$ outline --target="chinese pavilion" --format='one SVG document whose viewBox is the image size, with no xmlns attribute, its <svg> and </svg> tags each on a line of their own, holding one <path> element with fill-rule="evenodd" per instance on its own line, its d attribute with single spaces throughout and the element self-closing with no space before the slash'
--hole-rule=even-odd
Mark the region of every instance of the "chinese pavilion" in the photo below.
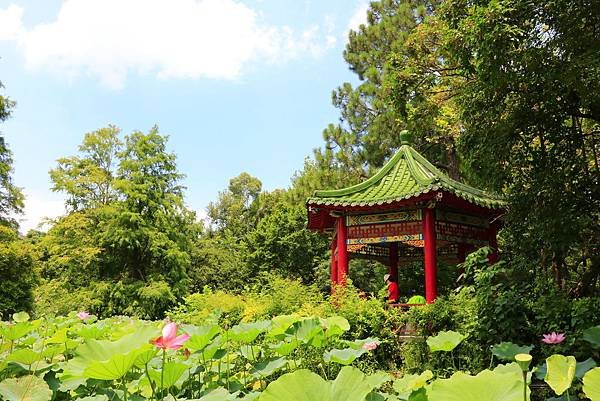
<svg viewBox="0 0 600 401">
<path fill-rule="evenodd" d="M 332 233 L 331 286 L 344 285 L 348 271 L 349 258 L 365 258 L 378 260 L 388 265 L 391 281 L 398 281 L 398 263 L 424 258 L 425 280 L 425 296 L 427 303 L 433 302 L 437 296 L 437 257 L 461 263 L 469 249 L 489 245 L 493 251 L 489 258 L 491 263 L 497 260 L 496 234 L 505 204 L 501 198 L 464 184 L 450 178 L 428 161 L 410 145 L 410 134 L 404 130 L 401 134 L 401 146 L 398 151 L 374 176 L 359 184 L 338 190 L 317 190 L 307 201 L 309 229 Z"/>
</svg>

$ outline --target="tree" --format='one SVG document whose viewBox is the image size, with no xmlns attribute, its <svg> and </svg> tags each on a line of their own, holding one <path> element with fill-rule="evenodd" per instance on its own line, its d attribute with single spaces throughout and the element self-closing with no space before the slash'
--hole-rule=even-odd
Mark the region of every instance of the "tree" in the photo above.
<svg viewBox="0 0 600 401">
<path fill-rule="evenodd" d="M 339 169 L 352 178 L 353 183 L 370 175 L 373 169 L 380 168 L 400 145 L 399 131 L 406 128 L 417 131 L 416 146 L 453 176 L 458 176 L 459 171 L 454 139 L 458 129 L 453 106 L 440 91 L 438 76 L 441 69 L 432 65 L 431 51 L 424 51 L 408 41 L 411 35 L 436 8 L 440 1 L 414 0 L 409 1 L 391 0 L 371 2 L 368 12 L 368 23 L 359 27 L 358 31 L 351 31 L 344 56 L 351 70 L 357 74 L 361 83 L 355 87 L 347 82 L 335 90 L 332 97 L 333 104 L 341 110 L 340 124 L 330 124 L 324 131 L 325 147 L 316 151 L 315 158 L 322 170 Z M 399 75 L 405 75 L 401 81 L 397 79 Z M 402 87 L 394 84 L 400 82 Z"/>
<path fill-rule="evenodd" d="M 160 135 L 156 126 L 147 134 L 136 132 L 125 136 L 122 142 L 118 136 L 120 129 L 111 126 L 86 135 L 83 143 L 79 148 L 81 155 L 60 159 L 58 167 L 50 172 L 55 190 L 66 192 L 71 212 L 58 220 L 39 242 L 43 265 L 41 271 L 47 282 L 43 288 L 58 294 L 66 287 L 83 293 L 88 292 L 94 301 L 87 304 L 101 314 L 129 313 L 148 318 L 158 318 L 179 299 L 188 293 L 189 281 L 187 273 L 193 242 L 199 235 L 201 227 L 195 221 L 195 214 L 184 206 L 183 189 L 180 183 L 183 176 L 177 171 L 176 156 L 166 150 L 167 137 Z"/>
<path fill-rule="evenodd" d="M 50 171 L 50 176 L 53 183 L 52 190 L 68 193 L 67 206 L 74 211 L 93 208 L 109 204 L 117 199 L 117 193 L 114 184 L 117 155 L 123 145 L 119 138 L 120 129 L 114 126 L 110 126 L 86 134 L 82 143 L 78 149 L 82 156 L 73 156 L 58 159 L 58 166 Z"/>
<path fill-rule="evenodd" d="M 247 262 L 252 275 L 257 276 L 261 273 L 276 273 L 282 276 L 301 279 L 304 283 L 311 284 L 315 281 L 316 268 L 321 260 L 325 257 L 329 248 L 329 242 L 323 236 L 306 230 L 306 211 L 304 207 L 293 206 L 283 202 L 279 202 L 271 213 L 261 220 L 255 230 L 248 234 L 246 240 L 247 252 Z"/>
<path fill-rule="evenodd" d="M 12 178 L 13 170 L 13 164 L 12 153 L 8 147 L 4 137 L 0 135 L 0 224 L 12 227 L 16 229 L 19 226 L 14 218 L 14 214 L 21 214 L 24 206 L 24 196 L 20 188 L 15 185 Z M 0 95 L 0 123 L 9 118 L 15 105 L 14 101 L 7 97 Z M 1 82 L 0 83 L 0 89 L 4 88 Z"/>
<path fill-rule="evenodd" d="M 600 274 L 600 194 L 597 139 L 600 126 L 600 12 L 594 2 L 558 0 L 502 0 L 470 2 L 449 1 L 439 10 L 437 22 L 445 26 L 444 46 L 449 59 L 462 79 L 454 88 L 464 130 L 460 138 L 460 145 L 467 167 L 482 184 L 506 192 L 510 202 L 506 228 L 507 248 L 528 258 L 540 267 L 535 272 L 543 275 L 549 268 L 557 285 L 577 295 L 591 294 L 597 287 Z"/>
<path fill-rule="evenodd" d="M 245 172 L 231 179 L 227 189 L 219 193 L 217 202 L 211 202 L 207 209 L 212 226 L 222 233 L 226 233 L 239 240 L 246 234 L 254 228 L 258 221 L 259 197 L 262 187 L 261 181 L 247 173 Z"/>
</svg>

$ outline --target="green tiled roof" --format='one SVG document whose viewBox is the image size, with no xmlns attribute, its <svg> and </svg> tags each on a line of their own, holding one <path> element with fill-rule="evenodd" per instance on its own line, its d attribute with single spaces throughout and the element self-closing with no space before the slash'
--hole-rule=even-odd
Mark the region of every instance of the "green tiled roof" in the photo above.
<svg viewBox="0 0 600 401">
<path fill-rule="evenodd" d="M 449 192 L 471 203 L 488 208 L 499 208 L 504 207 L 505 203 L 501 197 L 491 194 L 464 184 L 450 178 L 427 160 L 408 144 L 403 144 L 398 151 L 385 165 L 379 172 L 367 180 L 354 186 L 336 190 L 318 190 L 308 199 L 307 203 L 317 205 L 348 206 L 368 206 L 381 205 L 412 198 L 431 191 L 444 191 Z"/>
</svg>

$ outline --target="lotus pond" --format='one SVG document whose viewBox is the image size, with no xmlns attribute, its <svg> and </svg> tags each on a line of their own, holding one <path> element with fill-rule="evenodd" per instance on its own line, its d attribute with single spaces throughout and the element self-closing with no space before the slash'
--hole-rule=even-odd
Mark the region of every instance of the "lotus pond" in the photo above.
<svg viewBox="0 0 600 401">
<path fill-rule="evenodd" d="M 265 321 L 243 323 L 227 328 L 212 324 L 200 326 L 138 320 L 126 317 L 116 317 L 99 321 L 93 316 L 83 313 L 62 317 L 31 320 L 27 313 L 17 313 L 9 322 L 0 323 L 0 399 L 10 401 L 80 400 L 84 401 L 149 400 L 170 400 L 349 401 L 377 400 L 434 401 L 520 401 L 529 399 L 532 379 L 549 387 L 554 394 L 553 400 L 600 399 L 600 369 L 593 358 L 578 362 L 573 356 L 553 355 L 535 366 L 529 353 L 533 347 L 502 342 L 491 349 L 491 357 L 504 362 L 492 369 L 475 374 L 457 371 L 449 377 L 438 377 L 431 371 L 414 374 L 380 371 L 370 362 L 380 343 L 376 338 L 354 339 L 344 338 L 350 327 L 346 319 L 336 316 L 325 318 L 284 315 Z M 431 352 L 451 354 L 464 338 L 457 332 L 441 332 L 426 340 Z M 590 343 L 596 350 L 600 349 L 600 326 L 587 329 L 582 340 Z"/>
</svg>

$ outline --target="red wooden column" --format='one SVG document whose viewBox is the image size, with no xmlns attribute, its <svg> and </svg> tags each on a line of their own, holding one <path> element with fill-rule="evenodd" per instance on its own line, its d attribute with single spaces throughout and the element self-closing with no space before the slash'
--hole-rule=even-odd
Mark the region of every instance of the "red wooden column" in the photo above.
<svg viewBox="0 0 600 401">
<path fill-rule="evenodd" d="M 435 209 L 431 208 L 425 208 L 423 211 L 423 225 L 424 247 L 425 280 L 425 296 L 427 303 L 433 303 L 437 296 L 437 256 L 436 243 L 435 220 Z"/>
<path fill-rule="evenodd" d="M 346 286 L 346 278 L 348 274 L 348 264 L 347 241 L 347 229 L 345 221 L 345 216 L 338 216 L 337 219 L 337 277 L 338 277 L 337 281 L 338 285 Z"/>
<path fill-rule="evenodd" d="M 488 255 L 488 261 L 491 265 L 492 264 L 496 263 L 498 260 L 498 256 L 497 233 L 497 229 L 495 225 L 491 224 L 488 230 L 488 232 L 489 240 L 488 238 L 490 248 L 492 248 L 492 252 Z"/>
<path fill-rule="evenodd" d="M 391 281 L 398 283 L 398 242 L 390 243 L 389 252 L 389 271 Z"/>
<path fill-rule="evenodd" d="M 338 282 L 337 265 L 336 254 L 336 237 L 335 234 L 332 238 L 331 245 L 331 289 L 333 293 L 334 289 Z"/>
</svg>

